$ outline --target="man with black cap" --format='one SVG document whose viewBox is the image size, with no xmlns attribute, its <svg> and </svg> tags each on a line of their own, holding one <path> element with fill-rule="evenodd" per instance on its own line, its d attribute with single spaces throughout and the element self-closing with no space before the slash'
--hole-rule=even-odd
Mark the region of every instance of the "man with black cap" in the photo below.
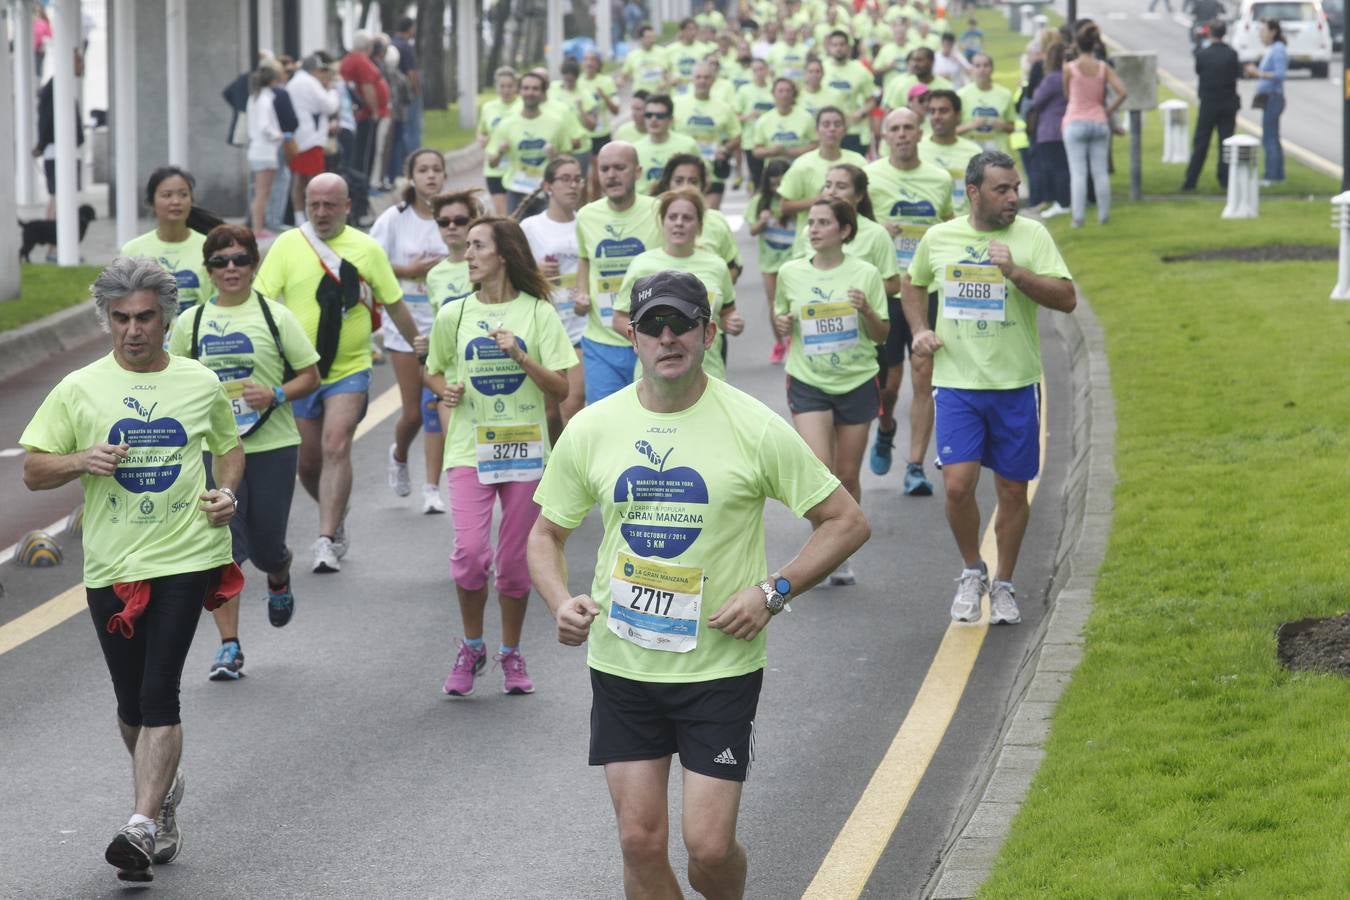
<svg viewBox="0 0 1350 900">
<path fill-rule="evenodd" d="M 556 618 L 559 641 L 576 647 L 587 641 L 593 696 L 589 763 L 604 766 L 618 821 L 626 891 L 656 896 L 679 895 L 667 853 L 669 768 L 677 751 L 683 772 L 684 833 L 690 886 L 706 896 L 740 897 L 744 891 L 748 856 L 734 833 L 742 788 L 751 760 L 752 730 L 766 661 L 764 628 L 787 601 L 818 583 L 868 539 L 870 529 L 858 505 L 783 418 L 749 395 L 704 373 L 702 361 L 716 334 L 705 286 L 693 274 L 663 270 L 634 284 L 629 335 L 643 371 L 639 381 L 582 410 L 565 429 L 534 497 L 542 510 L 529 538 L 528 559 L 533 584 Z M 770 575 L 765 555 L 764 501 L 771 496 L 811 522 L 814 531 L 798 555 Z M 564 557 L 567 538 L 597 503 L 605 526 L 589 592 L 574 596 L 569 589 Z"/>
</svg>

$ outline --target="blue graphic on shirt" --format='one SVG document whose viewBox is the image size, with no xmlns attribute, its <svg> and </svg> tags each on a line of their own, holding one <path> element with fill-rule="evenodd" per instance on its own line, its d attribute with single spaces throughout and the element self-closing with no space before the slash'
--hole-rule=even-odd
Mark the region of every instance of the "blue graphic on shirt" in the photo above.
<svg viewBox="0 0 1350 900">
<path fill-rule="evenodd" d="M 916 218 L 922 217 L 932 219 L 937 218 L 937 210 L 929 200 L 912 200 L 901 197 L 891 208 L 889 212 L 890 219 L 905 217 Z"/>
<path fill-rule="evenodd" d="M 464 354 L 470 384 L 481 396 L 512 395 L 524 382 L 527 376 L 518 364 L 504 351 L 499 348 L 494 338 L 484 336 L 474 338 L 467 343 Z M 528 352 L 527 344 L 517 335 L 514 340 L 522 352 Z M 488 327 L 487 322 L 478 322 L 479 327 L 486 331 Z"/>
<path fill-rule="evenodd" d="M 188 441 L 185 429 L 177 420 L 167 417 L 154 418 L 154 413 L 158 404 L 153 404 L 147 409 L 136 397 L 125 397 L 123 403 L 140 418 L 123 418 L 114 423 L 109 432 L 107 442 L 114 445 L 129 445 L 129 456 L 119 463 L 113 476 L 119 485 L 133 493 L 158 493 L 168 490 L 174 483 L 181 472 L 183 453 Z"/>
<path fill-rule="evenodd" d="M 709 503 L 707 486 L 702 476 L 694 468 L 683 466 L 667 469 L 666 465 L 674 447 L 659 455 L 649 442 L 640 439 L 633 447 L 650 465 L 634 465 L 625 470 L 615 482 L 613 500 L 621 509 L 620 533 L 632 551 L 644 557 L 674 559 L 688 550 L 701 534 L 704 518 L 702 507 Z"/>
<path fill-rule="evenodd" d="M 970 113 L 971 118 L 982 118 L 996 120 L 1001 118 L 999 110 L 991 107 L 977 106 Z M 978 133 L 987 134 L 992 133 L 994 129 L 992 124 L 981 124 L 975 129 Z"/>
<path fill-rule="evenodd" d="M 241 332 L 225 332 L 226 324 L 209 321 L 206 326 L 215 333 L 202 335 L 199 340 L 199 355 L 202 362 L 215 373 L 222 382 L 250 378 L 254 370 L 254 346 L 248 336 Z"/>
</svg>

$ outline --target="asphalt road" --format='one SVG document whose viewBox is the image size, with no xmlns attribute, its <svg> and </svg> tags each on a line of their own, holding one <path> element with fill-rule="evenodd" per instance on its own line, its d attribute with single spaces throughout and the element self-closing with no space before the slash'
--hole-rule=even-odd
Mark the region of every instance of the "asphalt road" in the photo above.
<svg viewBox="0 0 1350 900">
<path fill-rule="evenodd" d="M 1165 14 L 1161 2 L 1155 15 L 1147 13 L 1148 0 L 1079 0 L 1079 16 L 1094 18 L 1101 27 L 1104 35 L 1131 50 L 1157 52 L 1159 68 L 1166 69 L 1193 89 L 1196 79 L 1188 35 L 1190 18 L 1180 13 L 1181 1 L 1174 2 L 1175 15 Z M 1339 53 L 1332 58 L 1330 78 L 1312 79 L 1305 69 L 1291 72 L 1286 82 L 1287 107 L 1281 119 L 1281 135 L 1340 166 L 1342 158 L 1341 129 L 1343 98 L 1342 83 L 1343 71 Z M 1256 81 L 1247 79 L 1239 87 L 1243 107 L 1242 118 L 1260 127 L 1260 111 L 1249 108 Z"/>
<path fill-rule="evenodd" d="M 153 892 L 160 897 L 442 897 L 585 898 L 621 896 L 621 862 L 603 773 L 586 765 L 589 701 L 584 652 L 556 644 L 551 620 L 537 600 L 531 606 L 523 645 L 538 692 L 523 698 L 499 694 L 500 673 L 489 668 L 474 697 L 451 701 L 439 692 L 460 632 L 448 569 L 451 529 L 448 516 L 422 517 L 417 497 L 397 499 L 385 485 L 384 462 L 393 424 L 385 420 L 356 444 L 351 551 L 339 575 L 296 574 L 297 614 L 285 630 L 267 626 L 260 579 L 251 577 L 241 623 L 247 678 L 230 684 L 205 679 L 218 639 L 210 616 L 204 617 L 183 680 L 187 790 L 180 814 L 187 847 L 175 864 L 158 867 Z M 815 873 L 906 715 L 949 622 L 947 610 L 959 564 L 943 518 L 941 497 L 903 498 L 895 470 L 884 479 L 864 473 L 864 504 L 874 535 L 855 559 L 857 587 L 814 590 L 773 623 L 767 676 L 757 724 L 756 759 L 742 808 L 739 831 L 750 852 L 749 897 L 798 897 Z M 126 889 L 102 860 L 102 849 L 130 812 L 129 766 L 115 729 L 113 697 L 88 617 L 82 612 L 0 658 L 0 897 L 120 897 Z M 1048 456 L 1018 574 L 1024 624 L 990 630 L 954 720 L 866 888 L 869 898 L 912 897 L 922 888 L 1000 727 L 1014 677 L 1045 613 L 1045 593 L 1061 521 L 1061 490 L 1070 432 L 1064 350 L 1043 322 L 1047 375 Z M 769 340 L 762 287 L 753 266 L 739 284 L 738 301 L 749 327 L 731 346 L 730 380 L 786 414 L 782 370 L 766 363 Z M 0 626 L 79 582 L 79 541 L 67 538 L 64 567 L 35 571 L 1 566 Z M 766 511 L 770 566 L 788 559 L 808 534 L 807 525 L 773 503 Z M 15 460 L 0 461 L 0 504 L 27 528 L 51 522 L 21 487 Z M 594 514 L 574 535 L 567 554 L 575 591 L 588 586 L 599 532 Z M 302 561 L 316 530 L 315 505 L 297 490 L 290 537 Z M 5 428 L 22 428 L 41 392 L 0 390 Z M 77 359 L 32 373 L 39 384 L 53 384 Z M 681 873 L 685 857 L 675 829 L 671 859 Z M 391 385 L 392 374 L 376 368 L 376 393 Z M 981 503 L 992 509 L 992 487 L 986 475 Z M 489 613 L 487 640 L 497 640 L 497 618 Z M 672 788 L 672 822 L 678 822 L 679 790 Z M 747 261 L 755 258 L 749 238 L 740 236 Z"/>
</svg>

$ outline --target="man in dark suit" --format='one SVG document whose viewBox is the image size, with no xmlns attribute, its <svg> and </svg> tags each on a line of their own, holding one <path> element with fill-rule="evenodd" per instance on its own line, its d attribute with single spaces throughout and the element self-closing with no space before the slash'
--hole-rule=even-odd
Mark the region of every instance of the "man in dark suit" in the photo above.
<svg viewBox="0 0 1350 900">
<path fill-rule="evenodd" d="M 1209 24 L 1210 44 L 1195 55 L 1195 68 L 1198 78 L 1199 109 L 1195 129 L 1193 148 L 1182 187 L 1183 191 L 1194 191 L 1205 163 L 1213 132 L 1217 127 L 1220 143 L 1220 155 L 1217 175 L 1220 185 L 1226 189 L 1228 181 L 1228 166 L 1222 157 L 1222 141 L 1233 135 L 1240 102 L 1236 84 L 1242 75 L 1242 67 L 1236 51 L 1224 42 L 1226 27 L 1224 23 L 1216 20 Z"/>
</svg>

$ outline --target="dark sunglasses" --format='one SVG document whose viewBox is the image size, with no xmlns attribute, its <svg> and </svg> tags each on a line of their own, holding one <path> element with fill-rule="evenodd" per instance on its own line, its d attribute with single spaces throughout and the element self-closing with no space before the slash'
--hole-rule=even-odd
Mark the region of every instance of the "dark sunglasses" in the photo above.
<svg viewBox="0 0 1350 900">
<path fill-rule="evenodd" d="M 671 117 L 669 113 L 655 112 L 644 112 L 644 118 L 651 120 L 663 120 Z"/>
<path fill-rule="evenodd" d="M 634 328 L 640 333 L 650 337 L 659 338 L 668 326 L 674 335 L 679 336 L 688 332 L 699 326 L 703 322 L 701 318 L 692 319 L 680 313 L 669 313 L 648 316 L 633 324 Z"/>
<path fill-rule="evenodd" d="M 439 217 L 435 219 L 436 224 L 441 228 L 446 228 L 453 224 L 457 227 L 463 227 L 469 224 L 471 220 L 469 216 L 457 216 L 453 217 Z"/>
<path fill-rule="evenodd" d="M 250 255 L 242 253 L 228 256 L 217 255 L 209 257 L 205 262 L 206 266 L 211 269 L 221 270 L 227 268 L 231 263 L 237 268 L 244 268 L 252 265 L 253 261 Z"/>
</svg>

